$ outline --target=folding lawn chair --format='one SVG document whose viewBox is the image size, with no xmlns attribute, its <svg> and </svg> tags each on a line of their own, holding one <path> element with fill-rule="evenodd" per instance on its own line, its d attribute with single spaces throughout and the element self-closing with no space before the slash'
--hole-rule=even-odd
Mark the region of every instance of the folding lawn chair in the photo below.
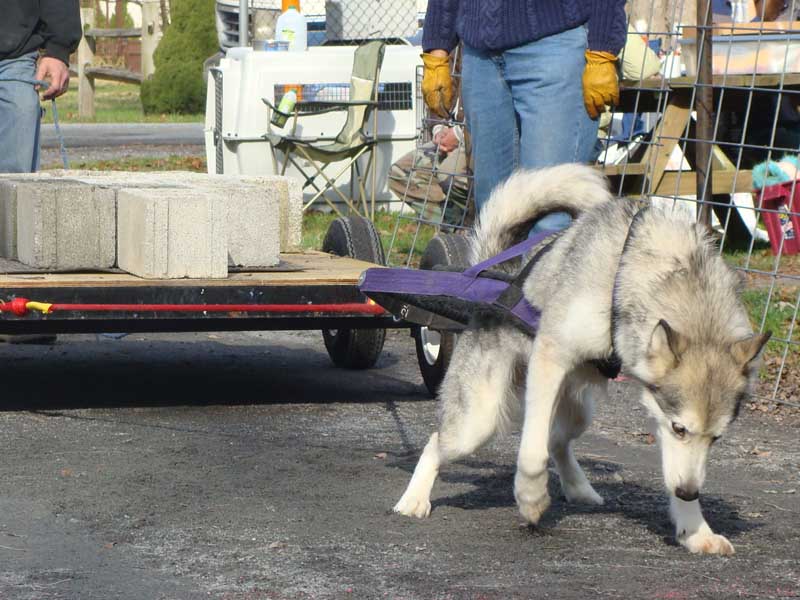
<svg viewBox="0 0 800 600">
<path fill-rule="evenodd" d="M 305 177 L 304 188 L 311 186 L 317 191 L 305 205 L 305 209 L 321 198 L 340 216 L 340 210 L 325 192 L 333 191 L 351 210 L 373 219 L 375 210 L 375 177 L 377 138 L 378 83 L 385 47 L 385 42 L 375 40 L 362 44 L 355 52 L 348 100 L 322 101 L 315 100 L 304 107 L 302 102 L 298 102 L 292 115 L 282 113 L 266 99 L 262 99 L 270 111 L 275 112 L 285 119 L 293 118 L 291 133 L 287 135 L 270 131 L 264 136 L 270 143 L 273 159 L 278 164 L 278 152 L 282 153 L 284 158 L 280 173 L 284 174 L 289 162 Z M 298 117 L 327 113 L 338 110 L 347 110 L 347 117 L 343 127 L 335 138 L 302 138 L 295 135 Z M 350 197 L 346 196 L 336 185 L 337 180 L 349 170 L 351 175 Z M 347 161 L 332 177 L 324 171 L 330 165 L 341 161 Z M 298 158 L 306 160 L 314 169 L 310 174 L 299 165 Z M 369 156 L 366 167 L 362 172 L 358 160 L 367 152 Z M 358 186 L 361 212 L 353 195 L 354 181 Z M 368 202 L 366 187 L 366 177 L 371 173 L 371 191 Z M 372 126 L 369 135 L 364 129 L 372 116 Z M 319 176 L 325 181 L 321 188 L 316 181 Z"/>
</svg>

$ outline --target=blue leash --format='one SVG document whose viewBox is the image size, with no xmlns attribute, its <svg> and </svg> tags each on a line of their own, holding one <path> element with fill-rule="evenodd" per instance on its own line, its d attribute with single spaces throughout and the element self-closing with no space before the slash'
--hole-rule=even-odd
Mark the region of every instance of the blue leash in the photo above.
<svg viewBox="0 0 800 600">
<path fill-rule="evenodd" d="M 51 99 L 53 117 L 56 134 L 59 141 L 60 151 L 63 166 L 65 170 L 69 170 L 69 164 L 63 135 L 61 131 L 58 115 L 58 111 L 55 97 Z M 31 78 L 0 78 L 0 81 L 4 81 L 25 83 L 36 86 L 37 85 L 45 89 L 49 87 L 49 83 L 45 81 Z"/>
</svg>

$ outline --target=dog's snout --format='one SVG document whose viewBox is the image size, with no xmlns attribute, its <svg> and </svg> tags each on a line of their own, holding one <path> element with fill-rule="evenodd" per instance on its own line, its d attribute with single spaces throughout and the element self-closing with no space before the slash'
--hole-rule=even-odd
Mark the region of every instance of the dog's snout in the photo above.
<svg viewBox="0 0 800 600">
<path fill-rule="evenodd" d="M 694 501 L 699 498 L 699 490 L 695 488 L 677 487 L 675 490 L 675 495 L 680 499 L 687 502 Z"/>
</svg>

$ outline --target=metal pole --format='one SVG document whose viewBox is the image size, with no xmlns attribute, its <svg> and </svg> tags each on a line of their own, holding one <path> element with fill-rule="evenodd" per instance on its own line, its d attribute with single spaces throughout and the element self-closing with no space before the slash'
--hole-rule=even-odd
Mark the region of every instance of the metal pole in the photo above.
<svg viewBox="0 0 800 600">
<path fill-rule="evenodd" d="M 699 204 L 698 222 L 709 228 L 711 223 L 711 206 L 709 202 L 713 193 L 712 164 L 712 152 L 714 121 L 714 99 L 712 63 L 712 31 L 710 25 L 710 0 L 697 0 L 697 21 L 698 43 L 696 49 L 698 70 L 695 97 L 697 143 L 695 149 L 696 193 Z"/>
<path fill-rule="evenodd" d="M 245 47 L 248 45 L 249 23 L 249 11 L 248 0 L 240 0 L 239 5 L 239 47 Z"/>
</svg>

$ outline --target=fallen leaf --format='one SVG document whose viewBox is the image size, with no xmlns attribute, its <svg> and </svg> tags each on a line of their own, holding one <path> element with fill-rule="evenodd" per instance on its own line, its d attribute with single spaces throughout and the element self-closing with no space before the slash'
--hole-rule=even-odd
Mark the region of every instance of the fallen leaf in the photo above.
<svg viewBox="0 0 800 600">
<path fill-rule="evenodd" d="M 773 453 L 770 451 L 761 450 L 757 447 L 755 447 L 748 453 L 751 455 L 758 456 L 756 457 L 763 458 L 768 458 Z"/>
</svg>

